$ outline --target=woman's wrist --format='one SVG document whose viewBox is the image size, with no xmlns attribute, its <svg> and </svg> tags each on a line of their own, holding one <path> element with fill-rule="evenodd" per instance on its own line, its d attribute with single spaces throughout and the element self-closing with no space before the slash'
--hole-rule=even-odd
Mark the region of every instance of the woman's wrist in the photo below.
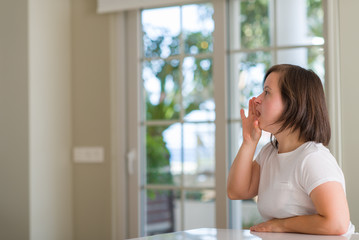
<svg viewBox="0 0 359 240">
<path fill-rule="evenodd" d="M 242 146 L 253 148 L 255 149 L 257 147 L 259 140 L 258 141 L 252 140 L 247 140 L 243 139 Z"/>
</svg>

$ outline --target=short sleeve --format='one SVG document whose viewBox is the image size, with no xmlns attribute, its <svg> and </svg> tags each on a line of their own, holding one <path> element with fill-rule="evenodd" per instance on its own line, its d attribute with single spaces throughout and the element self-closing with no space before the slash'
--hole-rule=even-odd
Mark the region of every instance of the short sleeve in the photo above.
<svg viewBox="0 0 359 240">
<path fill-rule="evenodd" d="M 298 169 L 301 173 L 298 173 L 300 177 L 300 183 L 308 195 L 312 192 L 313 189 L 324 183 L 331 181 L 336 181 L 342 184 L 345 191 L 345 186 L 344 177 L 342 171 L 338 165 L 334 157 L 328 152 L 330 151 L 320 150 L 315 152 L 311 153 L 303 160 L 300 168 Z"/>
</svg>

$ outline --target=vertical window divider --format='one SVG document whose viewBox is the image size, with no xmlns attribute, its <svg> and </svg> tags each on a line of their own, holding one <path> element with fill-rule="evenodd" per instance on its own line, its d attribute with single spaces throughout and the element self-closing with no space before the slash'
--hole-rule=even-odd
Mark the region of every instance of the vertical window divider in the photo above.
<svg viewBox="0 0 359 240">
<path fill-rule="evenodd" d="M 183 24 L 183 6 L 180 6 L 180 35 L 179 40 L 180 38 L 179 51 L 179 62 L 180 60 L 179 67 L 180 71 L 179 78 L 180 84 L 179 82 L 180 88 L 180 114 L 181 136 L 181 162 L 180 193 L 181 199 L 180 204 L 181 208 L 180 206 L 181 212 L 180 210 L 181 220 L 181 230 L 184 230 L 184 215 L 185 217 L 184 206 L 185 197 L 184 188 L 184 119 L 185 113 L 183 101 L 183 92 L 182 94 L 184 78 L 183 73 L 184 49 Z"/>
<path fill-rule="evenodd" d="M 278 58 L 277 53 L 278 51 L 277 46 L 278 48 L 277 41 L 278 43 L 277 38 L 277 0 L 271 0 L 270 7 L 269 12 L 270 10 L 270 14 L 274 17 L 271 18 L 271 26 L 273 30 L 272 35 L 273 42 L 271 44 L 273 49 L 271 52 L 273 57 L 272 58 L 274 64 L 277 64 L 278 62 Z"/>
</svg>

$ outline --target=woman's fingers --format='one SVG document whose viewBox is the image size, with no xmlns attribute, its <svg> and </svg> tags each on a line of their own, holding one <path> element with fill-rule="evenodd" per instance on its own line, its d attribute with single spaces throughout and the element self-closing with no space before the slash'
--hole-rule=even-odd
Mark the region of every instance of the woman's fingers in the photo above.
<svg viewBox="0 0 359 240">
<path fill-rule="evenodd" d="M 257 132 L 261 132 L 262 130 L 259 126 L 259 121 L 257 120 L 254 121 L 254 126 Z"/>
<path fill-rule="evenodd" d="M 261 130 L 259 126 L 259 123 L 256 112 L 256 108 L 255 97 L 253 97 L 253 98 L 249 100 L 248 109 L 248 116 L 245 115 L 245 111 L 242 109 L 240 110 L 240 114 L 242 121 L 242 130 L 243 138 L 249 141 L 258 141 L 261 135 Z"/>
<path fill-rule="evenodd" d="M 245 115 L 245 111 L 242 109 L 240 110 L 240 114 L 242 122 L 247 121 L 252 122 L 253 125 L 254 123 L 254 127 L 258 127 L 258 118 L 257 113 L 255 99 L 256 99 L 254 96 L 253 98 L 249 100 L 248 109 L 248 116 Z"/>
<path fill-rule="evenodd" d="M 256 117 L 255 101 L 255 97 L 253 97 L 253 98 L 249 100 L 248 109 L 248 117 L 246 117 L 246 116 L 243 109 L 240 110 L 240 114 L 242 121 L 246 119 L 253 119 L 253 117 Z"/>
<path fill-rule="evenodd" d="M 240 114 L 242 121 L 246 118 L 245 114 L 243 109 L 240 109 Z"/>
<path fill-rule="evenodd" d="M 254 96 L 253 98 L 249 100 L 249 114 L 254 115 L 256 115 L 255 103 L 255 99 L 256 99 Z"/>
<path fill-rule="evenodd" d="M 252 107 L 253 102 L 251 98 L 249 101 L 248 108 L 248 115 L 252 115 L 253 113 L 252 114 L 253 110 L 253 105 Z"/>
</svg>

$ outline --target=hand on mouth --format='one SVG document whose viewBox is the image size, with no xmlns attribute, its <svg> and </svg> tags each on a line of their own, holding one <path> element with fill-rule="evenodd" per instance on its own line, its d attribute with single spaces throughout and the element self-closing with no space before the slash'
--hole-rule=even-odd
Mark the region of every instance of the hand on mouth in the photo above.
<svg viewBox="0 0 359 240">
<path fill-rule="evenodd" d="M 258 119 L 261 115 L 261 114 L 257 109 L 255 113 L 255 114 Z"/>
</svg>

